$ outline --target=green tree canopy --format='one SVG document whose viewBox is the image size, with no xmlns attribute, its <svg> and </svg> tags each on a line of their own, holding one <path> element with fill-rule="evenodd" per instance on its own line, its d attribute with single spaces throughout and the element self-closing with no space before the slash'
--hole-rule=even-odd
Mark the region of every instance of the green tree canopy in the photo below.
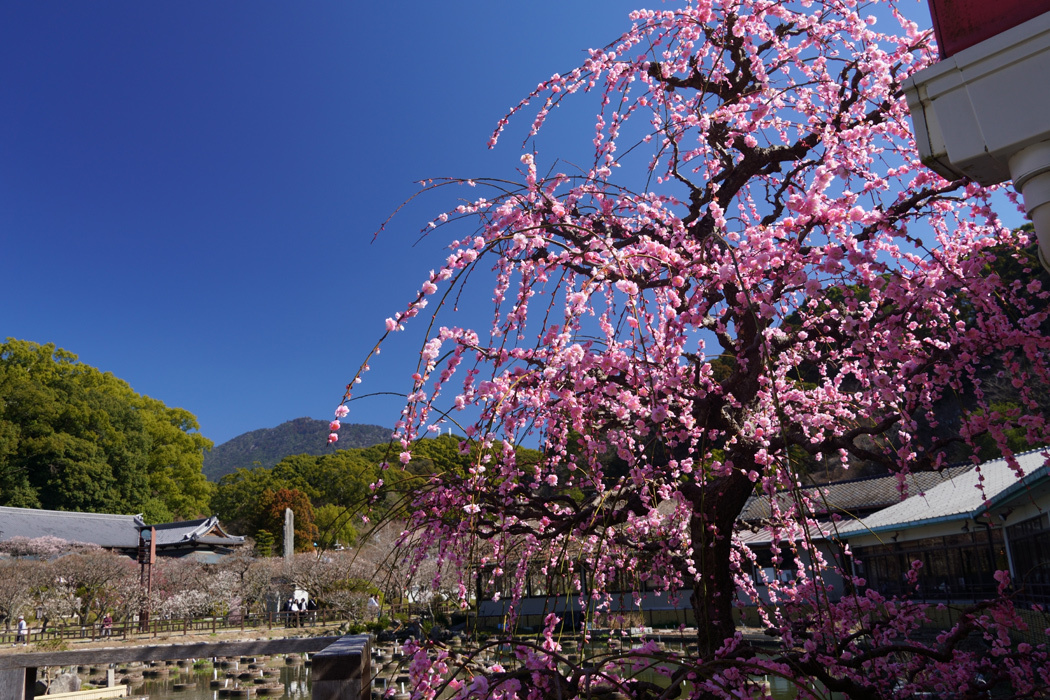
<svg viewBox="0 0 1050 700">
<path fill-rule="evenodd" d="M 301 552 L 313 550 L 318 531 L 317 527 L 314 523 L 314 511 L 309 499 L 303 492 L 296 489 L 281 488 L 274 491 L 266 489 L 260 497 L 260 529 L 269 532 L 283 532 L 285 509 L 291 509 L 294 515 L 294 551 Z"/>
<path fill-rule="evenodd" d="M 350 509 L 332 504 L 326 504 L 317 508 L 315 512 L 315 523 L 317 527 L 317 547 L 323 550 L 338 549 L 339 545 L 349 545 L 355 543 L 357 538 L 357 530 L 353 521 L 355 513 Z"/>
<path fill-rule="evenodd" d="M 312 509 L 310 523 L 317 528 L 310 538 L 322 549 L 330 549 L 339 544 L 351 544 L 372 525 L 361 528 L 367 522 L 376 523 L 404 517 L 404 493 L 435 474 L 462 473 L 470 466 L 471 454 L 461 452 L 462 438 L 450 434 L 421 440 L 414 444 L 410 461 L 402 466 L 399 460 L 399 445 L 382 445 L 337 451 L 324 455 L 299 454 L 286 457 L 273 467 L 240 468 L 222 477 L 211 501 L 212 510 L 231 531 L 269 543 L 271 535 L 275 543 L 280 543 L 283 530 L 283 509 L 278 513 L 271 505 L 275 493 L 292 491 L 305 497 Z M 537 451 L 518 447 L 519 459 L 522 464 L 536 464 L 543 456 Z M 305 539 L 299 532 L 299 509 L 292 507 L 296 514 L 296 550 Z M 380 482 L 382 486 L 373 492 L 372 485 Z"/>
<path fill-rule="evenodd" d="M 235 472 L 222 477 L 212 497 L 211 504 L 212 512 L 217 515 L 230 531 L 254 537 L 260 528 L 259 522 L 261 517 L 261 498 L 264 491 L 269 490 L 273 491 L 279 488 L 278 481 L 274 478 L 272 469 L 261 467 L 253 469 L 238 468 Z M 276 538 L 279 531 L 270 533 Z"/>
<path fill-rule="evenodd" d="M 222 477 L 211 502 L 213 512 L 235 532 L 255 536 L 260 529 L 268 530 L 263 505 L 263 495 L 267 490 L 276 492 L 282 489 L 294 490 L 305 495 L 314 509 L 323 509 L 325 528 L 336 527 L 332 541 L 352 539 L 353 528 L 345 529 L 355 515 L 363 511 L 371 493 L 370 486 L 379 475 L 378 460 L 371 459 L 359 450 L 343 450 L 320 456 L 302 454 L 287 457 L 272 468 L 237 469 L 234 473 Z M 276 538 L 280 529 L 272 531 Z"/>
<path fill-rule="evenodd" d="M 199 426 L 191 413 L 137 393 L 121 379 L 79 362 L 76 355 L 51 344 L 42 345 L 10 338 L 0 346 L 0 505 L 94 512 L 142 512 L 152 523 L 196 516 L 206 512 L 212 488 L 201 472 L 203 453 L 212 443 L 196 432 Z"/>
</svg>

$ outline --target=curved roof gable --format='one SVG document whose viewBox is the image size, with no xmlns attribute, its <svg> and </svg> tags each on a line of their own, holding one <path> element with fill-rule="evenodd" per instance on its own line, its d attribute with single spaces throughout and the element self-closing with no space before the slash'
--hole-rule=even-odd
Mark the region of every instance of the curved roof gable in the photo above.
<svg viewBox="0 0 1050 700">
<path fill-rule="evenodd" d="M 157 546 L 174 545 L 182 543 L 189 543 L 198 542 L 210 544 L 240 544 L 244 542 L 245 537 L 228 535 L 221 527 L 217 517 L 213 516 L 208 518 L 155 525 L 156 539 Z"/>
</svg>

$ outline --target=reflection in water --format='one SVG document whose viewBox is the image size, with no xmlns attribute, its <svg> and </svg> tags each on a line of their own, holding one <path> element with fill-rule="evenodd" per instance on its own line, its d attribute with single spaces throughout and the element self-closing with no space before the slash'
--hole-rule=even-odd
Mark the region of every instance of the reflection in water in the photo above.
<svg viewBox="0 0 1050 700">
<path fill-rule="evenodd" d="M 284 691 L 265 695 L 255 692 L 255 686 L 262 684 L 254 682 L 258 669 L 249 670 L 246 663 L 239 663 L 237 669 L 230 668 L 183 668 L 171 666 L 168 677 L 147 677 L 143 681 L 131 683 L 129 698 L 147 697 L 151 700 L 253 700 L 260 698 L 299 700 L 309 699 L 311 693 L 310 669 L 302 664 L 287 665 L 279 658 L 266 663 L 266 669 L 276 671 L 277 675 L 264 679 L 270 683 L 280 683 Z M 235 687 L 252 688 L 250 694 L 231 692 Z M 241 679 L 236 676 L 250 672 L 254 677 Z M 237 675 L 227 675 L 232 671 L 236 671 Z"/>
<path fill-rule="evenodd" d="M 793 700 L 799 696 L 799 687 L 794 683 L 778 675 L 771 674 L 764 676 L 754 676 L 759 692 L 764 692 L 764 697 L 774 700 Z M 598 659 L 600 664 L 607 661 L 610 655 L 615 656 L 621 648 L 619 642 L 612 647 L 605 643 L 578 644 L 568 656 L 571 661 L 587 666 L 590 659 Z M 662 672 L 652 668 L 635 671 L 632 676 L 638 679 L 665 687 L 669 684 L 673 663 L 661 662 L 654 665 L 662 668 Z M 488 659 L 487 663 L 497 661 L 506 666 L 516 666 L 516 656 L 511 650 L 502 648 L 483 658 Z M 817 697 L 833 700 L 844 700 L 844 696 L 838 693 L 829 692 L 821 685 L 815 691 Z M 688 650 L 685 644 L 672 644 L 665 646 L 669 653 L 688 655 Z M 692 689 L 692 684 L 687 682 L 683 686 L 684 693 L 688 694 Z M 568 667 L 564 667 L 562 671 L 568 671 Z"/>
<path fill-rule="evenodd" d="M 157 667 L 165 675 L 137 680 L 131 684 L 130 698 L 147 697 L 151 700 L 309 700 L 311 693 L 310 668 L 301 663 L 287 664 L 283 658 L 277 656 L 264 664 L 261 658 L 256 665 L 260 668 L 248 669 L 249 663 L 238 662 L 237 666 L 194 668 L 173 666 Z M 787 680 L 776 676 L 769 676 L 763 679 L 769 683 L 767 696 L 775 700 L 789 700 L 797 697 L 797 688 Z M 381 674 L 379 687 L 393 686 L 396 692 L 405 679 L 404 669 L 399 666 L 396 670 L 381 671 L 383 663 L 373 664 L 372 674 Z M 266 695 L 255 692 L 256 678 L 267 674 L 258 680 L 268 683 L 279 683 L 284 691 Z M 592 656 L 608 654 L 609 650 L 606 646 L 586 645 L 579 648 L 579 656 L 584 660 Z M 666 684 L 666 677 L 653 671 L 646 671 L 641 674 L 644 680 Z M 231 693 L 235 687 L 252 688 L 250 695 Z M 504 660 L 505 654 L 495 654 L 493 660 Z M 673 651 L 681 653 L 684 649 L 671 647 Z M 139 669 L 148 673 L 157 669 Z M 825 691 L 822 695 L 838 697 Z"/>
</svg>

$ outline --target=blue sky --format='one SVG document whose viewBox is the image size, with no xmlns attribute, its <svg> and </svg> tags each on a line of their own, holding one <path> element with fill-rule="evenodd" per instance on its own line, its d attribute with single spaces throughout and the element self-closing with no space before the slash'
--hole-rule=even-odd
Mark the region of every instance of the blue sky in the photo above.
<svg viewBox="0 0 1050 700">
<path fill-rule="evenodd" d="M 328 419 L 355 370 L 383 329 L 383 320 L 401 308 L 445 254 L 439 239 L 414 245 L 427 218 L 455 204 L 450 194 L 431 196 L 405 209 L 373 244 L 373 232 L 425 177 L 512 176 L 530 117 L 516 122 L 493 152 L 485 144 L 498 119 L 542 79 L 580 64 L 588 47 L 604 46 L 629 26 L 628 11 L 647 4 L 636 0 L 381 2 L 158 2 L 13 0 L 0 4 L 0 275 L 6 288 L 0 310 L 0 335 L 66 347 L 85 362 L 127 380 L 136 390 L 197 414 L 204 435 L 219 444 L 243 432 L 305 415 Z M 584 99 L 577 113 L 557 114 L 537 144 L 541 152 L 569 157 L 589 151 L 595 102 Z M 405 391 L 416 344 L 404 342 L 386 348 L 368 376 L 368 391 Z M 391 397 L 355 403 L 349 421 L 392 426 L 401 404 Z M 916 3 L 916 18 L 928 25 L 925 7 Z"/>
<path fill-rule="evenodd" d="M 437 240 L 412 247 L 425 220 L 451 204 L 448 196 L 433 197 L 407 209 L 373 245 L 373 233 L 423 177 L 509 175 L 517 165 L 526 121 L 494 152 L 485 145 L 499 117 L 541 79 L 582 62 L 585 48 L 607 44 L 629 26 L 626 16 L 637 0 L 575 0 L 571 3 L 415 2 L 77 2 L 5 2 L 0 7 L 0 269 L 6 291 L 0 310 L 0 335 L 59 345 L 129 382 L 136 390 L 197 414 L 204 435 L 220 443 L 242 432 L 305 415 L 327 418 L 387 317 L 402 306 L 445 253 Z M 373 362 L 368 389 L 403 392 L 412 343 Z M 350 420 L 392 426 L 400 406 L 394 398 L 355 404 Z"/>
</svg>

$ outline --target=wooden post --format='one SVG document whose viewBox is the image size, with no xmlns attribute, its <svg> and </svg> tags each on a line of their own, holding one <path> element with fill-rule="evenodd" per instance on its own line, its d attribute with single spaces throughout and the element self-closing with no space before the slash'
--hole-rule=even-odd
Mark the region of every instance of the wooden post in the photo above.
<svg viewBox="0 0 1050 700">
<path fill-rule="evenodd" d="M 16 668 L 0 670 L 0 700 L 26 700 L 31 697 L 31 687 L 27 688 L 29 681 L 29 676 L 32 676 L 32 681 L 35 685 L 36 675 L 36 668 L 31 669 L 32 673 L 27 673 L 27 668 Z"/>
<path fill-rule="evenodd" d="M 145 604 L 140 614 L 140 623 L 144 631 L 148 631 L 148 627 L 150 616 L 150 604 L 152 585 L 152 567 L 156 559 L 156 532 L 154 527 L 143 527 L 140 531 L 138 558 L 141 568 L 141 585 L 145 593 Z"/>
<path fill-rule="evenodd" d="M 25 700 L 25 669 L 6 669 L 0 672 L 0 700 Z"/>
<path fill-rule="evenodd" d="M 312 656 L 312 700 L 369 700 L 371 696 L 371 669 L 370 644 L 368 635 L 355 635 L 344 637 Z"/>
</svg>

